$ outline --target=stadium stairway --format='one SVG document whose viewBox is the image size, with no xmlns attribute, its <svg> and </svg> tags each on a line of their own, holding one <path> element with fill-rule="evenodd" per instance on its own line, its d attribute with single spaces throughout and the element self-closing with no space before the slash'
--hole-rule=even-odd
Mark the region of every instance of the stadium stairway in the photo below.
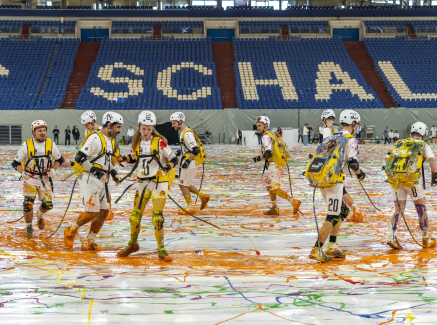
<svg viewBox="0 0 437 325">
<path fill-rule="evenodd" d="M 68 84 L 67 89 L 61 108 L 68 108 L 73 109 L 75 106 L 82 88 L 85 87 L 87 80 L 93 64 L 96 60 L 100 45 L 100 42 L 81 42 L 78 49 L 76 57 L 74 63 L 74 68 Z M 94 109 L 91 106 L 90 109 Z"/>
<path fill-rule="evenodd" d="M 280 26 L 281 30 L 281 39 L 284 40 L 288 40 L 290 39 L 289 30 L 288 26 L 286 25 L 282 25 Z"/>
<path fill-rule="evenodd" d="M 417 36 L 413 27 L 411 24 L 407 24 L 406 26 L 407 30 L 407 34 L 409 39 L 417 39 Z"/>
<path fill-rule="evenodd" d="M 375 68 L 372 60 L 363 42 L 361 41 L 345 41 L 344 44 L 351 59 L 355 62 L 368 85 L 372 87 L 386 108 L 396 107 L 397 106 L 389 94 L 385 85 L 377 72 Z"/>
<path fill-rule="evenodd" d="M 220 89 L 222 98 L 223 108 L 237 108 L 236 91 L 235 93 L 236 85 L 234 66 L 234 61 L 235 63 L 233 44 L 232 42 L 212 42 L 213 54 L 213 60 L 216 66 L 217 76 L 217 82 Z"/>
<path fill-rule="evenodd" d="M 160 25 L 155 25 L 153 28 L 153 40 L 162 40 L 162 26 Z"/>
<path fill-rule="evenodd" d="M 22 29 L 21 37 L 19 37 L 23 40 L 29 40 L 30 38 L 30 27 L 32 26 L 28 25 L 24 25 Z"/>
</svg>

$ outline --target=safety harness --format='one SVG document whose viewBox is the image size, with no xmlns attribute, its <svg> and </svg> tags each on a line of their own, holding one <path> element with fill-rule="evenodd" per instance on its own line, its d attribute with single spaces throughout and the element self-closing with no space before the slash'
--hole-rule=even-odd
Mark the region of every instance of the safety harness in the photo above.
<svg viewBox="0 0 437 325">
<path fill-rule="evenodd" d="M 35 146 L 33 137 L 25 140 L 27 149 L 27 163 L 23 160 L 22 164 L 23 170 L 30 174 L 34 175 L 38 175 L 45 189 L 46 187 L 43 178 L 51 170 L 52 166 L 52 147 L 53 145 L 52 140 L 47 138 L 45 141 L 45 155 L 35 155 Z M 53 192 L 53 182 L 50 176 L 49 181 L 51 186 Z M 47 166 L 44 166 L 44 160 L 40 158 L 46 158 L 48 162 L 47 161 Z M 30 161 L 33 161 L 31 169 L 28 165 Z M 44 172 L 44 168 L 46 169 Z"/>
<path fill-rule="evenodd" d="M 105 174 L 109 174 L 109 170 L 105 171 L 101 165 L 95 162 L 100 158 L 105 156 L 105 163 L 107 159 L 111 160 L 111 156 L 114 157 L 118 157 L 120 153 L 118 148 L 116 146 L 115 139 L 111 138 L 112 149 L 112 153 L 107 151 L 106 145 L 106 141 L 104 135 L 99 131 L 95 131 L 88 134 L 85 138 L 79 149 L 79 151 L 83 147 L 90 136 L 96 134 L 99 138 L 102 144 L 102 148 L 97 157 L 90 161 L 91 165 L 102 170 Z M 77 176 L 80 179 L 85 171 L 90 172 L 80 164 L 72 160 L 71 165 L 74 172 Z"/>
</svg>

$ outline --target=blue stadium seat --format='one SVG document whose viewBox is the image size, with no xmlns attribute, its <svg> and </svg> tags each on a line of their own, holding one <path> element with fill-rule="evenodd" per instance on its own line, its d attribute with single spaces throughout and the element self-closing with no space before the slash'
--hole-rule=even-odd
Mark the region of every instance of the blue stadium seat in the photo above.
<svg viewBox="0 0 437 325">
<path fill-rule="evenodd" d="M 116 39 L 104 39 L 101 43 L 97 58 L 92 68 L 86 85 L 81 92 L 75 108 L 82 110 L 92 107 L 98 109 L 222 109 L 222 104 L 220 90 L 217 85 L 216 70 L 212 55 L 212 39 L 198 38 L 183 39 L 165 38 L 158 42 L 148 38 Z"/>
<path fill-rule="evenodd" d="M 73 39 L 61 39 L 47 38 L 43 39 L 39 37 L 28 40 L 24 40 L 4 38 L 0 38 L 0 54 L 2 69 L 0 67 L 0 109 L 7 110 L 55 109 L 59 108 L 65 94 L 66 89 L 73 67 L 73 61 L 79 44 L 79 40 Z M 48 71 L 49 66 L 52 58 L 52 64 L 50 70 Z"/>
<path fill-rule="evenodd" d="M 341 40 L 328 38 L 324 39 L 304 39 L 294 38 L 288 41 L 283 41 L 272 38 L 266 39 L 234 39 L 235 69 L 237 84 L 236 88 L 238 107 L 244 109 L 291 109 L 302 108 L 306 109 L 347 108 L 384 108 L 384 106 L 372 88 L 368 86 L 355 63 L 350 58 Z M 346 81 L 352 90 L 341 87 Z"/>
<path fill-rule="evenodd" d="M 399 106 L 409 108 L 419 108 L 436 107 L 437 103 L 437 77 L 434 70 L 437 59 L 435 55 L 437 52 L 437 38 L 432 38 L 420 37 L 420 39 L 406 39 L 403 37 L 384 37 L 382 38 L 364 38 L 364 42 L 370 55 L 374 61 L 376 68 L 383 80 L 390 94 L 394 100 Z"/>
</svg>

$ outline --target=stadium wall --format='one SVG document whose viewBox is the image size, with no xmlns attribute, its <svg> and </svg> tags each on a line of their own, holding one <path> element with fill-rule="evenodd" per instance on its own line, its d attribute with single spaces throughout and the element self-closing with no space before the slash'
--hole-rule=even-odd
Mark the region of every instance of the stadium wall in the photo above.
<svg viewBox="0 0 437 325">
<path fill-rule="evenodd" d="M 252 130 L 256 118 L 261 115 L 265 115 L 270 118 L 272 127 L 287 127 L 298 128 L 300 124 L 309 123 L 313 128 L 319 126 L 321 122 L 320 117 L 323 110 L 250 110 L 229 109 L 225 110 L 189 110 L 185 110 L 187 125 L 195 130 L 202 126 L 208 131 L 212 133 L 212 143 L 230 143 L 231 137 L 235 137 L 237 129 Z M 407 133 L 407 126 L 417 121 L 421 121 L 427 124 L 429 128 L 433 125 L 437 125 L 437 109 L 416 109 L 395 108 L 391 109 L 359 109 L 362 121 L 362 126 L 375 125 L 376 135 L 380 137 L 386 125 L 391 129 L 397 129 L 403 138 Z M 56 110 L 52 111 L 34 110 L 32 111 L 0 111 L 1 124 L 22 125 L 22 140 L 26 139 L 31 137 L 30 125 L 34 120 L 43 119 L 49 124 L 49 137 L 52 137 L 52 130 L 56 124 L 61 131 L 59 144 L 64 144 L 64 131 L 68 125 L 71 129 L 74 124 L 80 129 L 82 140 L 84 136 L 84 128 L 80 123 L 81 110 Z M 124 126 L 121 135 L 126 135 L 128 127 L 132 125 L 136 129 L 138 115 L 141 111 L 131 110 L 133 111 L 117 111 L 124 117 Z M 159 125 L 168 122 L 172 111 L 159 111 L 155 111 Z M 98 119 L 97 123 L 100 124 L 104 112 L 95 110 Z M 341 110 L 336 110 L 337 117 Z"/>
<path fill-rule="evenodd" d="M 0 9 L 0 17 L 12 17 L 63 17 L 70 18 L 75 17 L 86 18 L 95 17 L 93 18 L 114 17 L 129 18 L 138 17 L 161 18 L 170 17 L 175 18 L 179 17 L 184 18 L 236 18 L 240 17 L 261 18 L 285 18 L 289 17 L 304 18 L 313 18 L 317 17 L 321 18 L 328 17 L 333 18 L 342 17 L 369 17 L 381 19 L 385 17 L 392 20 L 395 17 L 402 17 L 410 19 L 413 17 L 433 17 L 437 16 L 437 9 L 412 9 L 406 10 L 402 9 L 384 10 L 343 10 L 339 9 L 321 10 L 217 10 L 118 10 L 116 9 L 110 10 L 40 10 L 28 9 L 24 10 L 20 9 Z"/>
</svg>

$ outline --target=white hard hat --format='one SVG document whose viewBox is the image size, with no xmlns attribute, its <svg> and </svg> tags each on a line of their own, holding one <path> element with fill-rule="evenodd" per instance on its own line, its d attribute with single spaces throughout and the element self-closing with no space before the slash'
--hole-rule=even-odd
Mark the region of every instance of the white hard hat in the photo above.
<svg viewBox="0 0 437 325">
<path fill-rule="evenodd" d="M 138 121 L 139 124 L 147 125 L 151 125 L 155 126 L 157 121 L 156 117 L 154 113 L 150 111 L 144 111 L 139 114 Z"/>
<path fill-rule="evenodd" d="M 334 111 L 332 109 L 328 109 L 324 111 L 323 112 L 321 116 L 321 120 L 325 119 L 323 118 L 328 118 L 333 117 L 335 119 L 336 116 Z"/>
<path fill-rule="evenodd" d="M 180 112 L 176 112 L 171 115 L 170 120 L 171 121 L 175 120 L 176 121 L 180 121 L 185 122 L 185 117 L 184 113 Z"/>
<path fill-rule="evenodd" d="M 340 113 L 340 123 L 344 123 L 350 125 L 355 121 L 357 123 L 359 123 L 361 120 L 360 116 L 356 111 L 352 110 L 345 110 Z"/>
<path fill-rule="evenodd" d="M 120 114 L 113 111 L 109 111 L 104 114 L 103 117 L 102 122 L 104 126 L 108 122 L 112 123 L 110 124 L 117 123 L 123 124 L 123 118 Z"/>
<path fill-rule="evenodd" d="M 268 125 L 269 127 L 270 123 L 270 119 L 266 116 L 261 116 L 257 118 L 256 122 L 260 122 Z"/>
<path fill-rule="evenodd" d="M 94 112 L 90 110 L 86 110 L 81 116 L 81 123 L 84 124 L 90 123 L 94 120 L 95 122 L 97 118 Z"/>
<path fill-rule="evenodd" d="M 409 133 L 417 133 L 421 135 L 422 136 L 427 136 L 428 134 L 428 127 L 422 122 L 417 122 L 413 124 L 411 128 L 411 132 Z"/>
<path fill-rule="evenodd" d="M 45 121 L 41 120 L 37 120 L 33 122 L 32 121 L 31 128 L 32 131 L 37 128 L 42 127 L 46 127 L 47 129 L 47 125 Z"/>
</svg>

